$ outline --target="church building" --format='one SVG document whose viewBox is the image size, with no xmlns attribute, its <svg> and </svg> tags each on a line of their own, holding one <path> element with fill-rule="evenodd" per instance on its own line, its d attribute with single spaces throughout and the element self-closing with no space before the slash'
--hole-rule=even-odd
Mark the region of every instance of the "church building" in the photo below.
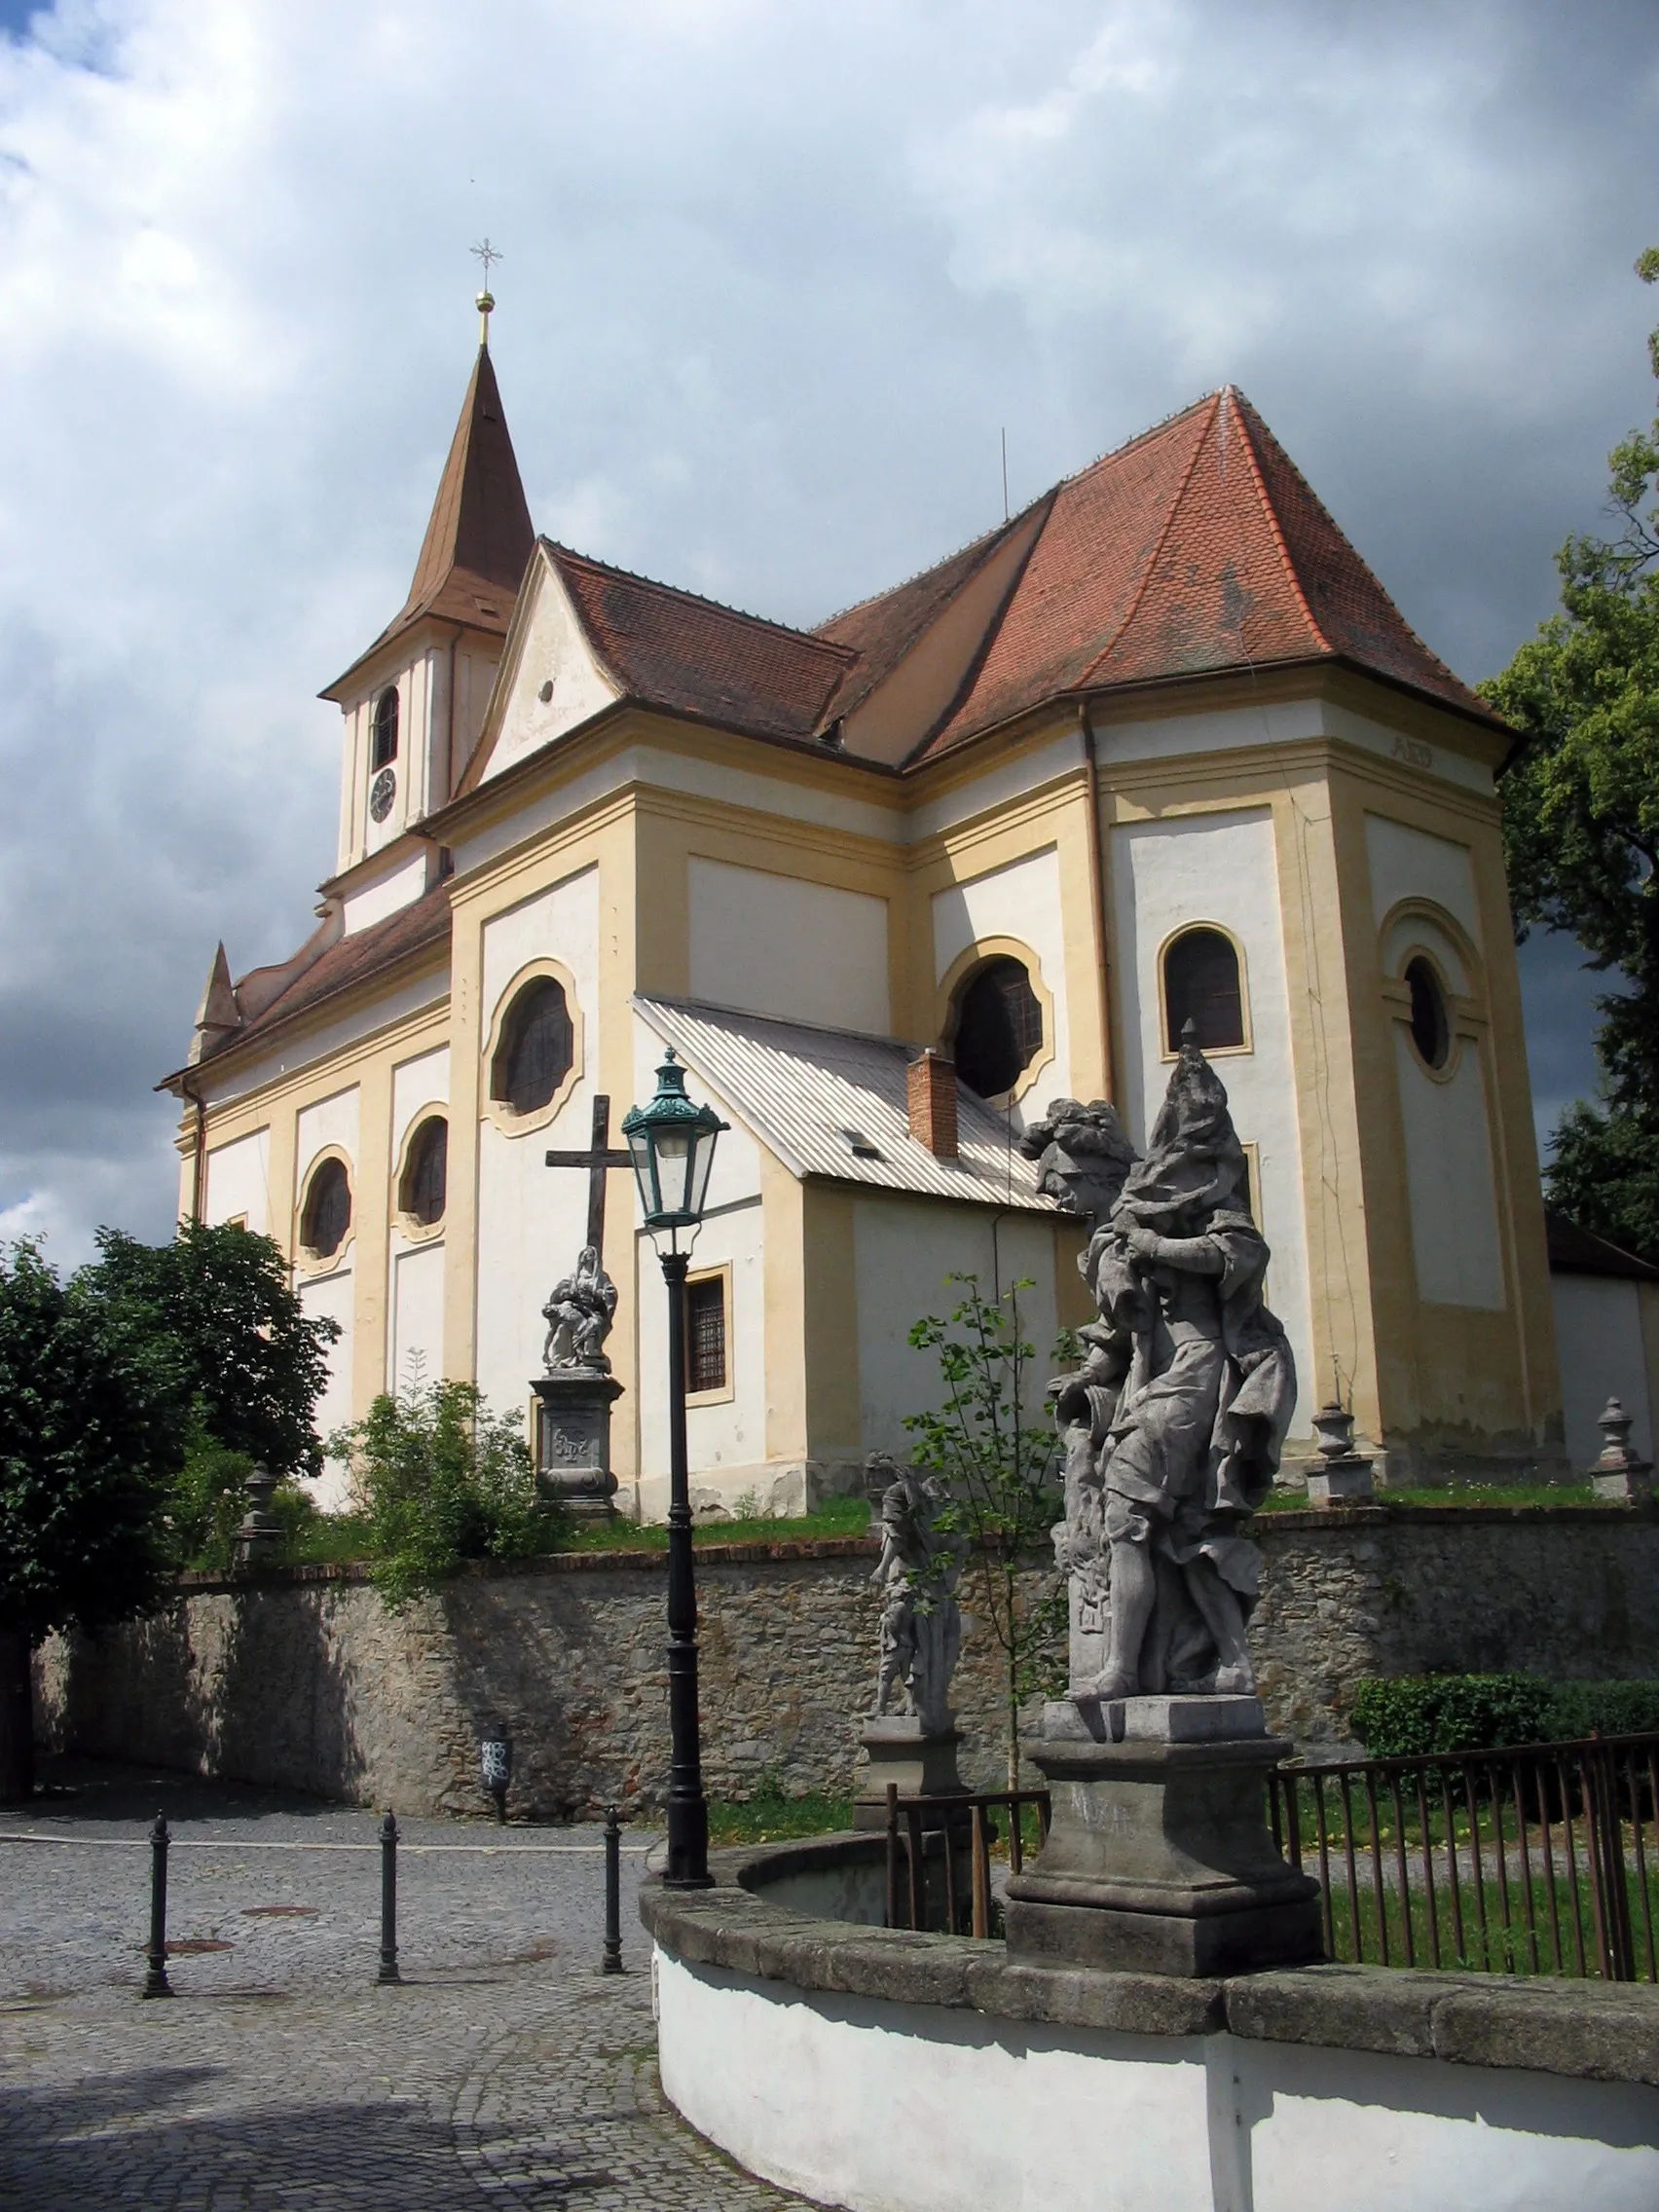
<svg viewBox="0 0 1659 2212">
<path fill-rule="evenodd" d="M 808 630 L 771 621 L 615 568 L 534 533 L 486 339 L 478 354 L 405 606 L 324 694 L 343 714 L 339 845 L 314 932 L 288 961 L 235 979 L 220 947 L 177 1092 L 183 1212 L 270 1234 L 289 1258 L 306 1308 L 339 1321 L 324 1430 L 415 1379 L 475 1379 L 494 1408 L 533 1415 L 548 1291 L 586 1240 L 588 1175 L 544 1159 L 589 1146 L 603 1097 L 612 1145 L 627 1106 L 649 1097 L 667 1045 L 726 1124 L 686 1291 L 691 1477 L 704 1505 L 801 1510 L 879 1450 L 904 1454 L 903 1416 L 938 1396 L 934 1364 L 905 1342 L 917 1316 L 948 1310 L 952 1272 L 1030 1282 L 1021 1318 L 1040 1349 L 1086 1315 L 1076 1222 L 1041 1192 L 1018 1138 L 1054 1096 L 1111 1100 L 1143 1146 L 1188 1020 L 1228 1088 L 1301 1384 L 1290 1456 L 1309 1452 L 1313 1411 L 1339 1395 L 1390 1478 L 1562 1472 L 1561 1409 L 1544 1224 L 1493 781 L 1511 733 L 1416 637 L 1246 398 L 1225 387 L 1110 454 L 930 570 Z M 613 1452 L 622 1507 L 656 1519 L 666 1510 L 666 1295 L 626 1172 L 610 1173 L 604 1202 L 603 1263 L 617 1283 Z"/>
</svg>

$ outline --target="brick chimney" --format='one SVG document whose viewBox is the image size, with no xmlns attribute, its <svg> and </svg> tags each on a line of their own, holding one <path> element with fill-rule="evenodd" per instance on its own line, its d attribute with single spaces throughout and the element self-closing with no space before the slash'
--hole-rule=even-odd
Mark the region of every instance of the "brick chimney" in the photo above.
<svg viewBox="0 0 1659 2212">
<path fill-rule="evenodd" d="M 910 1135 L 938 1158 L 950 1161 L 958 1158 L 957 1083 L 954 1061 L 930 1049 L 907 1066 L 907 1111 Z"/>
</svg>

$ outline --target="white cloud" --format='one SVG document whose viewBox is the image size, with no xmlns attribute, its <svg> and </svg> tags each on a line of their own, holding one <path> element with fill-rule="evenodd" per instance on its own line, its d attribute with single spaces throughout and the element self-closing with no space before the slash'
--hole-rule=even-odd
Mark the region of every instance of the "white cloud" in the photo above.
<svg viewBox="0 0 1659 2212">
<path fill-rule="evenodd" d="M 1226 376 L 1243 382 L 1429 640 L 1473 677 L 1499 663 L 1550 601 L 1552 545 L 1596 519 L 1604 450 L 1646 406 L 1644 296 L 1627 274 L 1655 200 L 1655 47 L 1644 9 L 1336 10 L 1310 5 L 857 0 L 506 0 L 463 11 L 433 0 L 67 0 L 0 53 L 0 1221 L 41 1222 L 71 1258 L 102 1218 L 162 1234 L 177 1188 L 167 1106 L 148 1087 L 178 1058 L 216 937 L 240 969 L 291 950 L 333 856 L 337 717 L 313 697 L 400 604 L 468 367 L 476 238 L 503 246 L 494 350 L 537 526 L 595 552 L 788 618 L 813 618 L 924 564 L 1000 513 L 999 426 L 1019 498 Z"/>
</svg>

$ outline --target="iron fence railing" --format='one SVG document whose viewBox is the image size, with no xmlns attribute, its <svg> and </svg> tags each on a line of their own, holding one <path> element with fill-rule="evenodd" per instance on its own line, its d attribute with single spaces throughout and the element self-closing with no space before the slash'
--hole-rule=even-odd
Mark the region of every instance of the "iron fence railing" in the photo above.
<svg viewBox="0 0 1659 2212">
<path fill-rule="evenodd" d="M 1318 1876 L 1327 1957 L 1339 1962 L 1656 1981 L 1655 1924 L 1659 1919 L 1659 1838 L 1654 1829 L 1659 1788 L 1659 1733 L 1441 1754 L 1281 1765 L 1269 1780 L 1273 1841 L 1292 1863 Z"/>
<path fill-rule="evenodd" d="M 1048 1790 L 903 1796 L 893 1784 L 886 1790 L 886 1927 L 924 1930 L 933 1922 L 940 1930 L 983 1938 L 991 1935 L 993 1916 L 991 1874 L 992 1847 L 1000 1838 L 991 1817 L 999 1809 L 1008 1815 L 1007 1839 L 1011 1872 L 1017 1873 L 1023 1864 L 1022 1812 L 1034 1806 L 1040 1838 L 1047 1840 L 1051 1803 Z"/>
</svg>

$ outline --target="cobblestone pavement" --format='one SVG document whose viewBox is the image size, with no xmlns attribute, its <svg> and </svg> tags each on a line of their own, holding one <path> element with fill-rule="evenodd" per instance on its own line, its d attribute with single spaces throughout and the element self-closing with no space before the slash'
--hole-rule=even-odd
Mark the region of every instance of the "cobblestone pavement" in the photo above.
<svg viewBox="0 0 1659 2212">
<path fill-rule="evenodd" d="M 376 1817 L 271 1793 L 60 1765 L 75 1792 L 0 1819 L 0 2207 L 60 2212 L 133 2205 L 187 2212 L 329 2212 L 485 2205 L 759 2212 L 799 2202 L 744 2175 L 675 2119 L 657 2086 L 646 1939 L 634 1911 L 644 1839 L 630 1835 L 623 1878 L 624 1976 L 598 1975 L 603 1876 L 598 1829 L 496 1828 L 483 1823 L 409 1823 L 399 1854 L 400 1986 L 377 1988 L 379 1865 Z M 160 1807 L 170 1821 L 169 1940 L 179 1948 L 169 1961 L 174 2002 L 139 2002 L 148 1904 L 147 1826 Z"/>
</svg>

